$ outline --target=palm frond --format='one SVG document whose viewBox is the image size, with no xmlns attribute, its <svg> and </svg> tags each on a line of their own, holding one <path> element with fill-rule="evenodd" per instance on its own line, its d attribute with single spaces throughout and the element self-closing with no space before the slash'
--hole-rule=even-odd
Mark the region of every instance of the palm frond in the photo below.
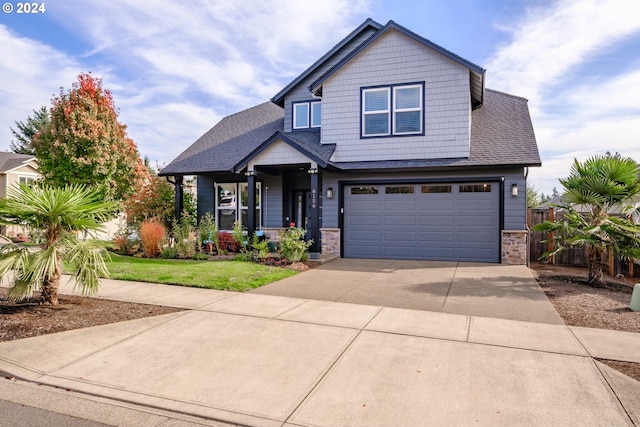
<svg viewBox="0 0 640 427">
<path fill-rule="evenodd" d="M 109 278 L 109 272 L 103 256 L 104 246 L 101 241 L 93 240 L 83 240 L 77 242 L 68 252 L 68 260 L 74 267 L 75 272 L 74 281 L 74 289 L 80 289 L 83 295 L 91 295 L 97 292 L 100 282 L 101 277 Z"/>
</svg>

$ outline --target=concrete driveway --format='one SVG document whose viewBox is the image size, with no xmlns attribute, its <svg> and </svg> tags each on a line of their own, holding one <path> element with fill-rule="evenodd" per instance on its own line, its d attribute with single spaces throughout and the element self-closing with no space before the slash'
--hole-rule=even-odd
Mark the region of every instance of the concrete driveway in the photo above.
<svg viewBox="0 0 640 427">
<path fill-rule="evenodd" d="M 553 316 L 538 315 L 545 323 L 437 311 L 489 311 L 502 315 L 531 317 L 548 309 L 526 268 L 491 265 L 430 264 L 399 261 L 371 261 L 341 260 L 298 275 L 299 282 L 277 283 L 270 288 L 332 294 L 334 299 L 387 298 L 389 304 L 369 305 L 252 293 L 239 293 L 154 284 L 105 280 L 97 297 L 186 308 L 184 312 L 0 343 L 0 375 L 13 380 L 0 381 L 0 399 L 111 425 L 142 426 L 210 426 L 245 425 L 270 427 L 331 426 L 513 426 L 548 425 L 621 426 L 640 425 L 637 382 L 593 360 L 592 356 L 640 363 L 640 334 L 569 327 L 553 322 Z M 390 303 L 417 304 L 422 299 L 440 309 L 433 311 L 391 307 Z M 73 293 L 69 282 L 60 291 Z"/>
<path fill-rule="evenodd" d="M 339 259 L 298 275 L 255 289 L 252 293 L 360 304 L 421 310 L 556 324 L 564 324 L 526 266 L 511 266 L 496 264 L 395 260 Z"/>
</svg>

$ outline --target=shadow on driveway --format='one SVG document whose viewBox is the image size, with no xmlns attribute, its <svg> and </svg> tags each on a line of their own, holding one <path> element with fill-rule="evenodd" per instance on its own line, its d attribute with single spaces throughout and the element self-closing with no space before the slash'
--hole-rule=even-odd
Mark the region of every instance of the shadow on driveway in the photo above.
<svg viewBox="0 0 640 427">
<path fill-rule="evenodd" d="M 393 260 L 340 259 L 308 271 L 250 291 L 254 293 L 360 304 L 444 312 L 489 317 L 557 324 L 564 324 L 526 266 L 517 266 L 494 264 Z"/>
</svg>

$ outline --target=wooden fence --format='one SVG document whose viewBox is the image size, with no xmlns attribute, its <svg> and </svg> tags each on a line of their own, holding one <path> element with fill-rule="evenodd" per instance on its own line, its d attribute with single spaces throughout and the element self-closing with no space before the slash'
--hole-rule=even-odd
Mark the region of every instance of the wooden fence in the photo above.
<svg viewBox="0 0 640 427">
<path fill-rule="evenodd" d="M 587 266 L 586 252 L 584 247 L 574 247 L 565 249 L 547 260 L 553 264 L 576 266 Z M 540 260 L 542 254 L 553 249 L 553 242 L 547 241 L 552 239 L 552 233 L 538 232 L 531 231 L 530 236 L 530 261 L 535 262 Z M 618 257 L 614 257 L 613 254 L 608 254 L 603 261 L 608 268 L 609 275 L 613 276 L 617 274 L 633 277 L 634 273 L 638 274 L 640 269 L 634 269 L 634 265 L 633 261 L 621 261 Z M 535 225 L 548 220 L 553 221 L 562 218 L 562 212 L 556 212 L 553 207 L 546 209 L 528 209 L 527 221 L 529 230 Z"/>
</svg>

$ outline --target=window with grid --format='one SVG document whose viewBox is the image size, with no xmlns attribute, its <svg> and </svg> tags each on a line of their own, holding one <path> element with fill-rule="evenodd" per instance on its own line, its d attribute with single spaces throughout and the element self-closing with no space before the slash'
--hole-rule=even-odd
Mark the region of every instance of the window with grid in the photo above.
<svg viewBox="0 0 640 427">
<path fill-rule="evenodd" d="M 417 84 L 393 85 L 386 87 L 365 88 L 361 91 L 362 123 L 361 136 L 366 137 L 401 135 L 423 134 L 423 101 L 424 83 Z"/>
</svg>

